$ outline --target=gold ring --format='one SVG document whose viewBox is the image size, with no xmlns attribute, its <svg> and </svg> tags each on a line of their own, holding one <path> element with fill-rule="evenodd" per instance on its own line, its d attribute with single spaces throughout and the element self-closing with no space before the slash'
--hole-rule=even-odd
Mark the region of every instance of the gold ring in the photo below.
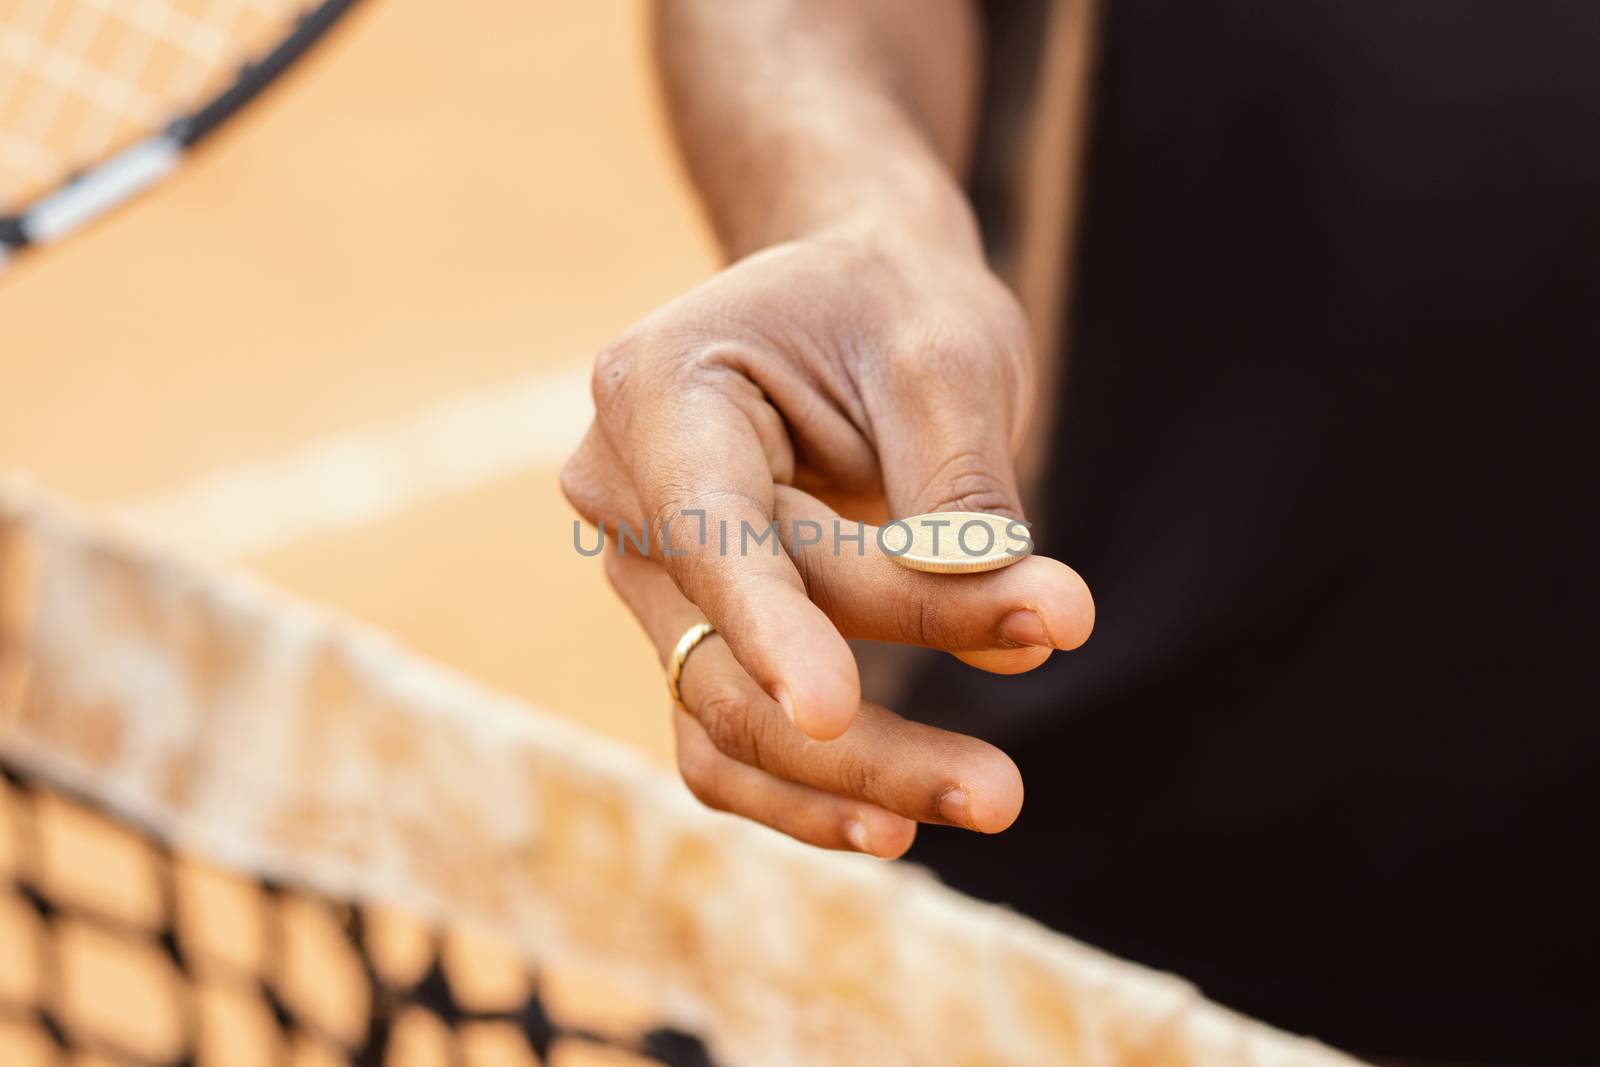
<svg viewBox="0 0 1600 1067">
<path fill-rule="evenodd" d="M 681 709 L 687 711 L 680 690 L 680 680 L 687 658 L 702 640 L 716 632 L 711 623 L 702 621 L 690 627 L 680 638 L 676 644 L 667 665 L 667 681 L 669 692 L 675 704 Z"/>
</svg>

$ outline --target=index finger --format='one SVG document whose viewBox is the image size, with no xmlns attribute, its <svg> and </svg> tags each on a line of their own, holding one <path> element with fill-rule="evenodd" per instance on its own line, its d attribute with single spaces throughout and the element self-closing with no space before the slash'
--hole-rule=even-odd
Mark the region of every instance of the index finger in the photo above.
<svg viewBox="0 0 1600 1067">
<path fill-rule="evenodd" d="M 633 484 L 646 515 L 645 547 L 660 559 L 683 594 L 704 612 L 740 664 L 806 734 L 819 739 L 835 738 L 848 728 L 860 705 L 859 678 L 851 650 L 826 615 L 809 600 L 798 572 L 779 542 L 775 517 L 773 465 L 788 448 L 782 423 L 754 385 L 729 366 L 710 361 L 679 362 L 665 375 L 662 359 L 644 361 L 621 352 L 600 361 L 595 380 L 597 419 Z M 618 551 L 638 550 L 640 544 L 619 538 Z"/>
</svg>

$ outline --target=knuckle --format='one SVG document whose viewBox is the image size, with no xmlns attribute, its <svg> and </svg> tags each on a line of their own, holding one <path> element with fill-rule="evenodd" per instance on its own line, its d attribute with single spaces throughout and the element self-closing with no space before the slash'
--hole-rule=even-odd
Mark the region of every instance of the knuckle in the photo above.
<svg viewBox="0 0 1600 1067">
<path fill-rule="evenodd" d="M 843 603 L 841 599 L 835 576 L 831 575 L 826 554 L 807 549 L 798 553 L 789 554 L 809 599 L 830 619 L 836 619 Z"/>
<path fill-rule="evenodd" d="M 934 497 L 930 505 L 922 510 L 926 512 L 959 511 L 1009 514 L 1015 511 L 1009 493 L 995 485 L 973 483 L 959 484 Z"/>
<path fill-rule="evenodd" d="M 670 368 L 670 377 L 651 377 L 651 387 L 665 386 L 681 395 L 705 395 L 737 400 L 752 400 L 762 396 L 761 389 L 752 381 L 751 365 L 759 359 L 752 351 L 736 343 L 723 340 L 693 342 L 676 340 L 662 342 L 671 353 L 671 359 L 662 363 L 663 373 Z"/>
<path fill-rule="evenodd" d="M 932 323 L 923 325 L 912 342 L 898 346 L 885 355 L 889 374 L 898 389 L 921 398 L 920 404 L 942 407 L 970 408 L 976 400 L 995 405 L 990 414 L 999 418 L 1003 408 L 1014 408 L 1013 417 L 1022 414 L 1032 393 L 1036 370 L 1032 352 L 1031 326 L 1022 305 L 1002 282 L 990 275 L 978 287 L 971 302 L 958 309 L 948 310 Z"/>
<path fill-rule="evenodd" d="M 743 695 L 731 689 L 719 687 L 701 699 L 695 709 L 695 714 L 715 750 L 742 762 L 751 763 L 758 748 L 752 728 L 749 704 Z"/>
<path fill-rule="evenodd" d="M 992 472 L 988 460 L 977 452 L 959 452 L 948 459 L 936 469 L 917 498 L 921 512 L 957 511 L 993 512 L 1011 514 L 1016 512 L 1015 495 L 1010 484 L 1003 477 Z"/>
<path fill-rule="evenodd" d="M 956 648 L 948 615 L 932 597 L 922 597 L 907 602 L 900 606 L 900 629 L 912 643 L 929 648 Z"/>
<path fill-rule="evenodd" d="M 883 779 L 882 771 L 872 759 L 858 758 L 847 761 L 839 770 L 840 779 L 847 795 L 873 801 L 880 796 Z"/>
<path fill-rule="evenodd" d="M 636 373 L 637 361 L 629 345 L 619 342 L 604 348 L 596 358 L 591 378 L 591 393 L 598 410 L 603 412 L 616 406 L 623 402 L 628 385 Z"/>
<path fill-rule="evenodd" d="M 675 392 L 709 389 L 726 390 L 751 387 L 742 373 L 746 355 L 735 346 L 716 344 L 690 344 L 671 333 L 639 327 L 603 348 L 595 358 L 590 384 L 597 412 L 604 414 L 635 399 L 642 403 L 667 387 Z"/>
<path fill-rule="evenodd" d="M 680 774 L 691 795 L 704 806 L 715 811 L 728 812 L 732 810 L 731 804 L 718 787 L 714 773 L 680 770 Z"/>
<path fill-rule="evenodd" d="M 714 565 L 704 551 L 704 530 L 689 513 L 693 511 L 706 511 L 705 505 L 696 499 L 687 487 L 676 485 L 663 485 L 663 496 L 649 510 L 644 526 L 652 552 L 659 547 L 663 553 L 661 561 L 675 580 L 691 599 L 695 599 L 694 592 L 702 590 L 705 577 L 715 573 Z M 699 516 L 701 522 L 707 521 L 704 516 Z"/>
<path fill-rule="evenodd" d="M 714 388 L 725 388 L 743 378 L 739 353 L 735 347 L 724 344 L 695 345 L 684 353 L 678 363 L 679 374 L 690 384 Z"/>
<path fill-rule="evenodd" d="M 988 369 L 981 366 L 980 346 L 957 339 L 952 333 L 933 335 L 919 343 L 897 347 L 887 358 L 889 372 L 896 389 L 915 396 L 935 398 L 944 402 L 967 394 L 974 380 Z"/>
<path fill-rule="evenodd" d="M 712 599 L 739 579 L 725 564 L 728 556 L 749 554 L 782 551 L 779 525 L 772 517 L 773 501 L 732 489 L 707 489 L 680 483 L 658 484 L 656 498 L 648 510 L 646 530 L 658 541 L 669 536 L 674 554 L 663 561 L 690 599 L 700 602 L 701 595 Z"/>
<path fill-rule="evenodd" d="M 677 484 L 663 483 L 656 486 L 659 496 L 647 517 L 648 528 L 653 531 L 668 529 L 675 523 L 681 526 L 686 512 L 699 506 L 690 487 Z"/>
<path fill-rule="evenodd" d="M 680 776 L 692 795 L 702 804 L 715 810 L 728 811 L 728 804 L 719 787 L 715 755 L 706 745 L 679 745 L 677 758 Z"/>
</svg>

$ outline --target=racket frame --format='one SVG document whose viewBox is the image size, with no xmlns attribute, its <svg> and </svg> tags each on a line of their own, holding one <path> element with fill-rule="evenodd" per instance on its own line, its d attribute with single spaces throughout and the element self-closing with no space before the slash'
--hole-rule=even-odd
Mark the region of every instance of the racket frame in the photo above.
<svg viewBox="0 0 1600 1067">
<path fill-rule="evenodd" d="M 0 216 L 0 268 L 14 253 L 32 246 L 50 243 L 65 237 L 159 182 L 178 168 L 183 156 L 248 104 L 318 42 L 358 0 L 326 0 L 297 17 L 293 27 L 268 53 L 245 65 L 227 86 L 196 111 L 170 121 L 162 131 L 134 142 L 105 159 L 69 177 L 62 185 L 30 202 L 18 213 Z"/>
</svg>

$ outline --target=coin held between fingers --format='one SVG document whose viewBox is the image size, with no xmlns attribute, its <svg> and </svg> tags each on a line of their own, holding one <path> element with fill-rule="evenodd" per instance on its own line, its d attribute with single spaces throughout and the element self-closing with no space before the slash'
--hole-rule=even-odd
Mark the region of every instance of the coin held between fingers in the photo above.
<svg viewBox="0 0 1600 1067">
<path fill-rule="evenodd" d="M 895 562 L 907 568 L 931 573 L 956 574 L 985 572 L 1009 566 L 1031 554 L 1033 543 L 1026 523 L 1006 516 L 975 512 L 934 512 L 891 521 L 879 530 L 879 545 Z"/>
</svg>

